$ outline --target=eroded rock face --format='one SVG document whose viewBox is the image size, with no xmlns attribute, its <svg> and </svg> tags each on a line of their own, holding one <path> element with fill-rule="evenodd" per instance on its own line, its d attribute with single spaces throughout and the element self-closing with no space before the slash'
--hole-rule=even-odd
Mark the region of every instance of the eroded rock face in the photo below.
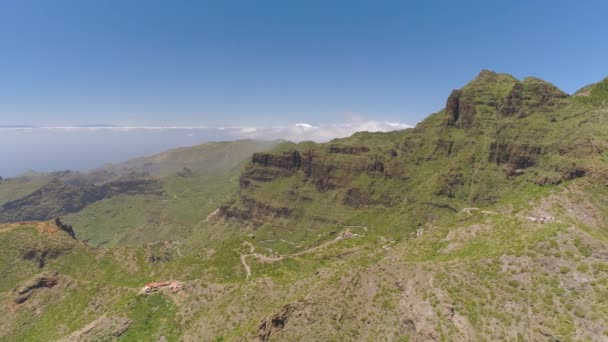
<svg viewBox="0 0 608 342">
<path fill-rule="evenodd" d="M 278 155 L 267 153 L 255 153 L 252 157 L 252 162 L 259 165 L 266 166 L 272 166 L 284 169 L 291 170 L 295 170 L 300 168 L 301 162 L 301 156 L 299 152 L 295 150 L 291 150 L 293 151 L 286 152 L 280 155 Z"/>
<path fill-rule="evenodd" d="M 552 84 L 539 79 L 530 77 L 525 79 L 523 82 L 524 94 L 524 99 L 528 108 L 532 111 L 546 109 L 550 109 L 558 104 L 559 100 L 568 97 L 568 95 Z"/>
<path fill-rule="evenodd" d="M 504 116 L 511 116 L 522 115 L 523 105 L 523 97 L 524 99 L 523 90 L 523 85 L 518 82 L 513 87 L 509 94 L 505 97 L 503 102 L 499 109 L 499 113 Z"/>
<path fill-rule="evenodd" d="M 21 304 L 25 302 L 37 291 L 41 289 L 47 288 L 51 288 L 58 284 L 60 279 L 57 272 L 47 272 L 39 275 L 19 286 L 13 290 L 14 296 L 14 302 L 17 304 Z"/>
<path fill-rule="evenodd" d="M 63 223 L 60 218 L 56 218 L 55 221 L 56 226 L 69 235 L 72 239 L 76 239 L 75 231 L 74 231 L 72 226 Z"/>
<path fill-rule="evenodd" d="M 516 82 L 508 95 L 504 98 L 498 109 L 499 114 L 503 116 L 510 116 L 523 117 L 528 115 L 533 112 L 550 110 L 558 104 L 560 99 L 568 97 L 568 95 L 553 85 L 540 79 L 532 78 L 528 78 L 521 82 Z"/>
<path fill-rule="evenodd" d="M 289 304 L 282 307 L 279 311 L 272 315 L 266 318 L 259 324 L 258 329 L 258 340 L 264 342 L 269 341 L 271 335 L 285 328 L 291 318 L 295 319 L 303 313 L 299 312 L 305 306 L 305 302 L 296 302 L 298 303 Z"/>
<path fill-rule="evenodd" d="M 132 322 L 130 319 L 123 317 L 111 317 L 103 316 L 86 325 L 86 326 L 63 339 L 62 342 L 91 341 L 108 341 L 115 340 L 124 334 L 129 328 Z"/>
<path fill-rule="evenodd" d="M 447 127 L 469 128 L 472 127 L 476 111 L 475 104 L 473 100 L 470 96 L 466 96 L 461 90 L 453 90 L 449 97 L 446 104 L 447 120 Z"/>
<path fill-rule="evenodd" d="M 368 147 L 364 146 L 348 146 L 336 145 L 333 145 L 329 146 L 329 153 L 344 154 L 359 154 L 371 151 Z"/>
<path fill-rule="evenodd" d="M 459 90 L 453 90 L 447 100 L 446 106 L 447 118 L 447 126 L 454 126 L 458 120 L 460 115 L 460 98 L 463 93 Z"/>
<path fill-rule="evenodd" d="M 436 194 L 442 196 L 446 196 L 453 199 L 465 184 L 465 178 L 460 170 L 449 170 L 451 171 L 441 177 L 440 178 L 440 187 Z"/>
<path fill-rule="evenodd" d="M 283 169 L 272 167 L 255 167 L 257 168 L 252 168 L 244 172 L 241 176 L 239 180 L 240 187 L 241 189 L 249 187 L 252 183 L 252 181 L 261 182 L 270 182 L 280 177 L 289 176 L 293 174 L 293 170 L 287 169 Z"/>
<path fill-rule="evenodd" d="M 499 165 L 504 164 L 509 164 L 514 169 L 523 169 L 535 165 L 537 159 L 542 153 L 542 146 L 534 146 L 526 144 L 521 144 L 501 142 L 493 142 L 490 147 L 489 161 L 494 162 Z"/>
<path fill-rule="evenodd" d="M 241 196 L 241 206 L 235 206 L 225 205 L 220 207 L 218 214 L 220 216 L 227 219 L 234 219 L 239 221 L 250 222 L 256 227 L 261 225 L 269 218 L 273 218 L 277 219 L 284 218 L 290 218 L 296 216 L 299 214 L 292 209 L 287 207 L 276 207 L 262 202 L 250 197 L 245 196 Z"/>
</svg>

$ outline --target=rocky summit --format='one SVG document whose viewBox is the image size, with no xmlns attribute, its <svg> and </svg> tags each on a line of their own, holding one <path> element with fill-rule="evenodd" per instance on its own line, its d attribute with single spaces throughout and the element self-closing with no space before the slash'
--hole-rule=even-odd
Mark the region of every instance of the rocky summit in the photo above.
<svg viewBox="0 0 608 342">
<path fill-rule="evenodd" d="M 445 108 L 422 121 L 415 128 L 385 133 L 362 132 L 323 144 L 245 141 L 213 144 L 142 158 L 86 173 L 38 174 L 3 180 L 0 184 L 0 302 L 0 339 L 10 341 L 87 340 L 180 341 L 606 341 L 608 335 L 608 78 L 568 95 L 554 85 L 534 77 L 518 80 L 510 75 L 484 70 L 468 84 L 446 95 Z"/>
</svg>

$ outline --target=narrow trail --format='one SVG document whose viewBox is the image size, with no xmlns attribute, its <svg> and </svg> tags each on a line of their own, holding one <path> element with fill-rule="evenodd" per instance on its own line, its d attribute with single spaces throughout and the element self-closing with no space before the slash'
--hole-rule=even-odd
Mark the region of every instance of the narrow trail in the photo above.
<svg viewBox="0 0 608 342">
<path fill-rule="evenodd" d="M 318 250 L 328 246 L 337 242 L 349 238 L 344 236 L 344 233 L 348 230 L 344 229 L 335 239 L 331 240 L 319 245 L 296 253 L 285 255 L 270 256 L 255 252 L 255 247 L 248 241 L 244 241 L 243 244 L 249 246 L 249 254 L 240 254 L 240 260 L 245 270 L 247 280 L 251 275 L 251 267 L 248 265 L 247 260 L 248 257 L 253 257 L 263 262 L 267 262 L 271 263 L 283 260 L 287 258 L 301 256 Z M 361 237 L 361 235 L 355 234 L 350 237 Z"/>
<path fill-rule="evenodd" d="M 240 260 L 245 269 L 246 275 L 246 281 L 251 275 L 251 270 L 249 266 L 246 261 L 246 257 L 249 255 L 241 255 L 240 258 Z"/>
<path fill-rule="evenodd" d="M 251 275 L 251 267 L 247 262 L 247 258 L 252 257 L 257 259 L 262 262 L 268 262 L 270 263 L 280 261 L 289 258 L 303 255 L 314 252 L 342 240 L 352 237 L 360 237 L 363 235 L 353 234 L 347 237 L 345 235 L 349 228 L 358 228 L 366 231 L 368 230 L 367 226 L 344 226 L 344 228 L 336 238 L 321 244 L 293 254 L 271 256 L 255 252 L 255 247 L 248 241 L 242 242 L 249 247 L 249 254 L 240 254 L 240 260 L 245 270 L 247 280 Z M 484 210 L 474 207 L 470 207 L 464 208 L 461 211 L 471 216 L 475 212 L 490 215 L 505 215 L 540 223 L 551 222 L 561 222 L 552 217 L 538 218 L 519 215 L 513 215 L 503 214 L 494 211 Z M 290 244 L 299 245 L 289 241 L 280 239 L 282 240 L 265 240 L 268 241 L 282 241 Z M 383 243 L 389 241 L 383 236 L 379 236 L 379 237 Z M 408 262 L 408 264 L 424 264 L 427 262 Z M 548 221 L 542 221 L 546 219 Z"/>
</svg>

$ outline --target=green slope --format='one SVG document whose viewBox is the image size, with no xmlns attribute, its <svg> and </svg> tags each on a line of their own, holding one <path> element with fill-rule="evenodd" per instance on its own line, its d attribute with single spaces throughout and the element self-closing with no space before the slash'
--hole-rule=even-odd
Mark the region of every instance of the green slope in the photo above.
<svg viewBox="0 0 608 342">
<path fill-rule="evenodd" d="M 604 80 L 569 97 L 549 83 L 532 77 L 520 81 L 510 76 L 486 71 L 449 97 L 445 109 L 430 116 L 413 129 L 388 133 L 363 133 L 325 143 L 282 143 L 269 152 L 255 153 L 239 175 L 240 167 L 220 175 L 196 171 L 162 177 L 163 196 L 119 196 L 94 203 L 79 213 L 66 217 L 92 244 L 110 247 L 97 249 L 69 239 L 52 241 L 26 227 L 0 232 L 2 247 L 2 295 L 6 319 L 0 326 L 0 338 L 8 340 L 45 340 L 74 335 L 90 324 L 97 339 L 148 340 L 251 341 L 603 341 L 608 337 L 608 229 L 608 169 Z M 39 290 L 24 304 L 13 304 L 15 292 L 35 274 L 58 271 L 59 276 L 73 281 L 69 291 L 59 292 L 60 287 Z M 139 297 L 136 290 L 146 282 L 169 279 L 184 281 L 183 290 L 175 294 L 168 291 Z M 22 257 L 33 245 L 60 252 L 40 269 L 34 259 Z M 105 337 L 126 319 L 128 328 L 113 337 Z M 178 240 L 133 246 L 162 239 Z"/>
<path fill-rule="evenodd" d="M 74 226 L 79 237 L 95 246 L 136 245 L 162 240 L 184 239 L 191 231 L 204 223 L 204 219 L 216 209 L 219 203 L 236 190 L 237 176 L 244 163 L 254 152 L 265 151 L 277 145 L 280 141 L 264 141 L 242 140 L 230 142 L 213 142 L 189 148 L 174 149 L 154 156 L 140 158 L 87 173 L 70 172 L 70 171 L 34 175 L 7 180 L 0 184 L 0 199 L 5 201 L 0 209 L 0 221 L 46 220 L 59 216 L 65 216 L 65 222 Z"/>
<path fill-rule="evenodd" d="M 122 174 L 132 172 L 143 173 L 147 173 L 155 177 L 162 177 L 172 175 L 182 171 L 186 168 L 198 173 L 222 173 L 231 170 L 248 158 L 254 153 L 270 149 L 277 145 L 280 141 L 238 140 L 239 141 L 216 142 L 212 142 L 192 147 L 187 147 L 169 150 L 156 155 L 132 159 L 123 163 L 112 165 L 108 165 L 95 171 L 108 172 Z"/>
</svg>

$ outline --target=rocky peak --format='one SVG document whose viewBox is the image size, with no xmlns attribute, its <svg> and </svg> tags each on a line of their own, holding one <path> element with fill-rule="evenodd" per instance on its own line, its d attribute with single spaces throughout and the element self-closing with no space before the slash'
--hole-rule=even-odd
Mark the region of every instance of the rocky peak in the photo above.
<svg viewBox="0 0 608 342">
<path fill-rule="evenodd" d="M 508 116 L 523 117 L 532 113 L 549 111 L 559 104 L 561 99 L 568 97 L 567 94 L 552 84 L 541 79 L 533 77 L 529 77 L 521 81 L 508 74 L 502 74 L 487 70 L 482 70 L 478 76 L 461 89 L 452 91 L 446 102 L 446 123 L 447 127 L 469 128 L 473 126 L 475 122 L 484 117 Z"/>
</svg>

